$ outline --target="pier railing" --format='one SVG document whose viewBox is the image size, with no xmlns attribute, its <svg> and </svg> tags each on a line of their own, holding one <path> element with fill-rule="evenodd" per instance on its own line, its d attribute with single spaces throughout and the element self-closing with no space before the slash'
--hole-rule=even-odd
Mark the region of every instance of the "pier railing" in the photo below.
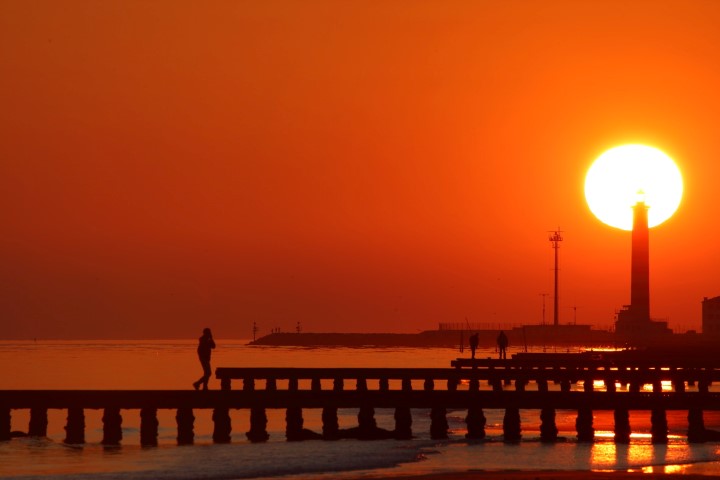
<svg viewBox="0 0 720 480">
<path fill-rule="evenodd" d="M 540 410 L 542 440 L 550 442 L 558 439 L 555 418 L 556 409 L 577 410 L 577 436 L 580 441 L 593 441 L 593 410 L 614 411 L 616 442 L 628 442 L 630 437 L 629 410 L 651 410 L 652 438 L 657 443 L 667 442 L 666 410 L 688 410 L 688 441 L 720 440 L 720 435 L 704 428 L 703 410 L 720 410 L 720 394 L 709 391 L 712 382 L 720 380 L 720 369 L 682 362 L 645 364 L 600 363 L 586 359 L 558 364 L 552 361 L 474 360 L 463 359 L 453 362 L 453 368 L 218 368 L 215 375 L 221 382 L 221 390 L 208 391 L 176 390 L 85 391 L 59 390 L 0 390 L 0 440 L 10 439 L 11 410 L 30 409 L 29 435 L 47 435 L 47 409 L 68 409 L 66 443 L 84 443 L 84 409 L 103 409 L 103 444 L 118 444 L 122 437 L 122 410 L 140 409 L 140 435 L 142 445 L 157 445 L 157 409 L 175 409 L 179 444 L 193 443 L 194 409 L 213 409 L 213 440 L 219 443 L 230 441 L 232 428 L 229 412 L 233 409 L 249 409 L 250 428 L 246 435 L 250 441 L 260 442 L 268 439 L 266 409 L 286 409 L 286 436 L 288 440 L 355 438 L 409 438 L 413 436 L 411 409 L 429 409 L 431 421 L 430 436 L 437 439 L 448 438 L 447 410 L 466 410 L 467 438 L 485 438 L 485 420 L 483 409 L 504 409 L 503 437 L 507 442 L 521 439 L 520 409 Z M 302 409 L 322 409 L 322 432 L 313 432 L 303 427 Z M 375 408 L 394 408 L 395 428 L 387 431 L 377 427 L 374 417 Z M 338 408 L 358 409 L 358 426 L 343 429 L 338 425 Z"/>
</svg>

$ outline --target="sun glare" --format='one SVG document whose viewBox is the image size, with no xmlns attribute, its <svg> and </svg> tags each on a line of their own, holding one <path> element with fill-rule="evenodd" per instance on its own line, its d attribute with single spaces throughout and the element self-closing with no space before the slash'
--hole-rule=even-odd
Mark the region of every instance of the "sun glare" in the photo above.
<svg viewBox="0 0 720 480">
<path fill-rule="evenodd" d="M 683 192 L 682 176 L 677 166 L 671 158 L 658 149 L 642 145 L 624 145 L 607 151 L 597 158 L 588 171 L 585 180 L 585 194 L 588 205 L 593 214 L 604 223 L 623 230 L 632 230 L 633 206 L 639 201 L 644 201 L 648 206 L 648 227 L 657 226 L 672 216 L 679 206 Z"/>
</svg>

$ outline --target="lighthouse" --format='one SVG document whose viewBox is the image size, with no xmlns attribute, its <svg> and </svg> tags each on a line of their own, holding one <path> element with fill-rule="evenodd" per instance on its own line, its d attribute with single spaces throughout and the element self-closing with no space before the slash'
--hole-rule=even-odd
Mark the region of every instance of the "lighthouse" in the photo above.
<svg viewBox="0 0 720 480">
<path fill-rule="evenodd" d="M 633 207 L 633 221 L 631 253 L 631 282 L 630 305 L 626 305 L 617 313 L 616 330 L 617 334 L 626 338 L 635 340 L 660 335 L 672 333 L 665 322 L 652 321 L 650 315 L 649 262 L 649 242 L 648 207 L 642 198 Z"/>
<path fill-rule="evenodd" d="M 650 322 L 649 290 L 649 238 L 648 215 L 648 208 L 644 201 L 638 201 L 633 208 L 632 250 L 631 257 L 631 299 L 630 308 L 633 313 L 634 320 L 638 322 Z"/>
</svg>

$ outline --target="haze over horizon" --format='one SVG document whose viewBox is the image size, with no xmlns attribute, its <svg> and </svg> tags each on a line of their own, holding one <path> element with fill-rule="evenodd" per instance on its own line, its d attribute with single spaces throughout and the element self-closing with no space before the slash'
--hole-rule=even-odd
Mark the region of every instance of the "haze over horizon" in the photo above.
<svg viewBox="0 0 720 480">
<path fill-rule="evenodd" d="M 609 148 L 632 142 L 657 147 L 676 161 L 684 177 L 684 197 L 676 215 L 650 232 L 650 296 L 652 317 L 666 319 L 674 330 L 700 329 L 701 300 L 720 295 L 718 242 L 720 147 L 716 132 L 720 102 L 720 3 L 708 1 L 517 1 L 336 2 L 330 1 L 158 2 L 7 0 L 0 3 L 0 290 L 0 339 L 45 338 L 194 338 L 208 325 L 218 338 L 251 338 L 253 321 L 264 335 L 272 329 L 347 332 L 413 332 L 436 328 L 438 322 L 541 323 L 543 293 L 552 294 L 553 253 L 547 232 L 560 227 L 565 238 L 560 250 L 560 323 L 578 322 L 608 329 L 621 305 L 629 303 L 630 233 L 605 226 L 590 213 L 583 195 L 584 176 L 594 159 Z M 552 300 L 547 297 L 546 320 L 552 320 Z"/>
</svg>

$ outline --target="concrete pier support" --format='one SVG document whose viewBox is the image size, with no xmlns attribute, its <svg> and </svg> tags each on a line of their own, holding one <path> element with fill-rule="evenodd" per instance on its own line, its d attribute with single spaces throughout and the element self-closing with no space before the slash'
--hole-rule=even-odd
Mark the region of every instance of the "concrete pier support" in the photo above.
<svg viewBox="0 0 720 480">
<path fill-rule="evenodd" d="M 212 438 L 214 443 L 230 443 L 231 439 L 231 433 L 232 429 L 231 420 L 229 413 L 229 409 L 224 407 L 219 407 L 214 409 L 213 410 L 212 419 L 214 423 L 214 426 Z M 253 422 L 252 413 L 251 414 L 251 430 Z"/>
<path fill-rule="evenodd" d="M 535 383 L 537 383 L 537 388 L 539 392 L 548 392 L 549 388 L 547 380 L 539 380 Z"/>
<path fill-rule="evenodd" d="M 686 390 L 685 382 L 681 379 L 677 379 L 672 381 L 672 385 L 675 392 L 682 393 L 684 393 Z"/>
<path fill-rule="evenodd" d="M 324 438 L 320 434 L 304 428 L 304 421 L 301 407 L 290 407 L 286 409 L 286 439 L 289 441 L 298 441 Z"/>
<path fill-rule="evenodd" d="M 245 391 L 251 391 L 255 390 L 255 382 L 253 378 L 246 378 L 244 379 L 243 380 L 243 385 L 242 389 Z"/>
<path fill-rule="evenodd" d="M 291 407 L 286 409 L 286 437 L 287 441 L 299 441 L 304 439 L 303 434 L 303 430 L 304 420 L 302 414 L 302 408 L 296 407 Z"/>
<path fill-rule="evenodd" d="M 445 407 L 432 407 L 430 413 L 431 421 L 430 434 L 432 439 L 447 439 L 449 426 L 447 421 L 446 414 L 447 412 Z"/>
<path fill-rule="evenodd" d="M 509 407 L 505 409 L 503 421 L 503 431 L 504 441 L 513 443 L 521 441 L 521 421 L 519 408 L 515 407 Z"/>
<path fill-rule="evenodd" d="M 469 408 L 465 420 L 467 427 L 467 431 L 466 438 L 471 439 L 484 439 L 486 436 L 485 428 L 486 424 L 486 418 L 482 409 L 482 408 L 473 406 Z"/>
<path fill-rule="evenodd" d="M 658 394 L 662 393 L 662 385 L 661 380 L 657 379 L 655 379 L 652 383 L 652 389 L 653 393 L 657 393 Z"/>
<path fill-rule="evenodd" d="M 620 444 L 626 444 L 630 443 L 631 429 L 629 418 L 629 413 L 628 409 L 621 408 L 614 411 L 614 442 Z"/>
<path fill-rule="evenodd" d="M 177 436 L 176 440 L 178 445 L 192 445 L 194 442 L 194 425 L 195 417 L 191 408 L 178 408 L 176 414 L 177 432 Z"/>
<path fill-rule="evenodd" d="M 142 408 L 140 412 L 141 423 L 140 424 L 140 440 L 141 446 L 158 446 L 158 429 L 159 423 L 157 417 L 157 408 L 147 408 Z"/>
<path fill-rule="evenodd" d="M 394 435 L 396 439 L 412 439 L 412 420 L 411 409 L 406 407 L 397 407 L 394 414 L 395 426 Z"/>
<path fill-rule="evenodd" d="M 608 393 L 616 393 L 616 383 L 614 378 L 612 377 L 606 377 L 603 382 Z"/>
<path fill-rule="evenodd" d="M 9 441 L 11 438 L 11 410 L 8 408 L 0 408 L 0 441 Z"/>
<path fill-rule="evenodd" d="M 250 428 L 248 432 L 245 433 L 248 440 L 254 443 L 266 442 L 269 438 L 269 434 L 267 432 L 267 417 L 265 409 L 260 407 L 251 408 L 250 413 Z"/>
<path fill-rule="evenodd" d="M 122 417 L 119 408 L 105 408 L 102 419 L 103 425 L 103 438 L 101 442 L 103 445 L 110 446 L 119 445 L 122 439 Z"/>
<path fill-rule="evenodd" d="M 424 380 L 424 390 L 427 391 L 433 391 L 434 389 L 434 381 L 432 378 L 428 378 Z"/>
<path fill-rule="evenodd" d="M 374 417 L 375 412 L 373 407 L 363 406 L 365 407 L 360 407 L 357 418 L 358 418 L 358 438 L 363 439 L 374 439 L 377 429 L 376 421 Z"/>
<path fill-rule="evenodd" d="M 696 408 L 692 408 L 688 410 L 688 430 L 687 434 L 688 442 L 693 443 L 703 443 L 707 441 L 705 434 L 706 430 L 704 422 L 703 413 L 702 409 Z"/>
<path fill-rule="evenodd" d="M 339 425 L 337 413 L 337 408 L 333 407 L 325 407 L 322 411 L 322 435 L 324 440 L 336 440 L 340 438 L 339 429 Z"/>
<path fill-rule="evenodd" d="M 651 435 L 653 444 L 666 444 L 668 441 L 668 427 L 665 409 L 657 408 L 651 411 Z"/>
<path fill-rule="evenodd" d="M 65 439 L 62 441 L 66 444 L 85 444 L 85 417 L 83 408 L 72 407 L 68 409 L 67 422 L 65 427 L 66 435 Z"/>
<path fill-rule="evenodd" d="M 591 409 L 585 408 L 578 409 L 578 414 L 576 421 L 577 438 L 579 442 L 594 442 L 593 414 Z"/>
<path fill-rule="evenodd" d="M 546 407 L 546 408 L 541 409 L 540 416 L 541 421 L 540 430 L 540 434 L 541 442 L 546 443 L 551 443 L 557 441 L 558 435 L 558 429 L 556 425 L 556 413 L 555 409 Z"/>
<path fill-rule="evenodd" d="M 28 436 L 47 437 L 47 429 L 48 421 L 46 408 L 36 407 L 38 408 L 31 408 L 30 413 L 30 417 L 28 431 Z"/>
</svg>

